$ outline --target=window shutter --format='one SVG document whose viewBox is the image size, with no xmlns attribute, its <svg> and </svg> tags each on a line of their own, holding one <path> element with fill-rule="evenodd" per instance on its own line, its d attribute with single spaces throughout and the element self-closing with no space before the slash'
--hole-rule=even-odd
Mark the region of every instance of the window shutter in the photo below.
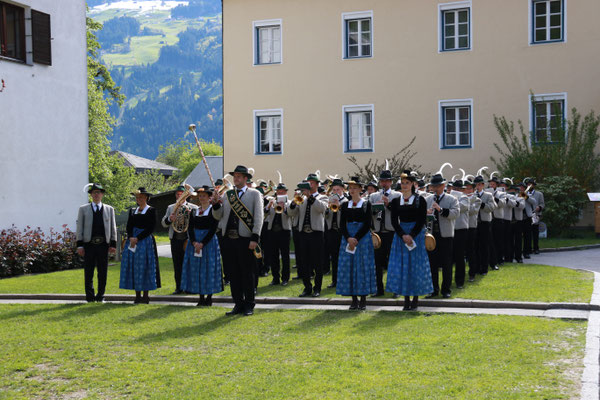
<svg viewBox="0 0 600 400">
<path fill-rule="evenodd" d="M 51 48 L 51 36 L 50 15 L 35 10 L 31 10 L 32 30 L 33 54 L 33 62 L 48 65 L 52 65 Z"/>
</svg>

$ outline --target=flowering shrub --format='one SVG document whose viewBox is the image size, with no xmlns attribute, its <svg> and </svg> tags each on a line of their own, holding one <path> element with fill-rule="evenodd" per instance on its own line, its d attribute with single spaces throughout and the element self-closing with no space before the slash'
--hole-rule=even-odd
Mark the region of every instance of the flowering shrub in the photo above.
<svg viewBox="0 0 600 400">
<path fill-rule="evenodd" d="M 55 232 L 52 228 L 46 235 L 40 228 L 33 229 L 28 226 L 20 231 L 14 224 L 11 228 L 0 230 L 0 278 L 32 273 L 39 273 L 78 268 L 82 267 L 82 261 L 76 253 L 76 242 L 75 233 L 71 231 L 64 224 L 62 233 Z"/>
</svg>

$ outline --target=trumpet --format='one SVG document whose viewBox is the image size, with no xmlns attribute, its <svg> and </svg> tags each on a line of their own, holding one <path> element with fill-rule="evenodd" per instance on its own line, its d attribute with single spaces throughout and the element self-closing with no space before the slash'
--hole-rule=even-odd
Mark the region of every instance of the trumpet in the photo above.
<svg viewBox="0 0 600 400">
<path fill-rule="evenodd" d="M 519 197 L 521 197 L 527 200 L 531 191 L 532 187 L 532 185 L 530 184 L 523 193 L 519 193 Z"/>
<path fill-rule="evenodd" d="M 275 206 L 275 210 L 276 214 L 282 214 L 284 210 L 284 207 L 278 204 Z"/>
<path fill-rule="evenodd" d="M 338 212 L 340 207 L 339 200 L 339 196 L 335 195 L 334 195 L 330 197 L 329 205 L 329 209 L 333 212 Z M 334 203 L 332 200 L 336 200 L 337 199 L 338 201 Z"/>
<path fill-rule="evenodd" d="M 294 197 L 293 202 L 297 205 L 299 205 L 303 204 L 305 200 L 305 196 L 300 193 L 296 193 Z"/>
</svg>

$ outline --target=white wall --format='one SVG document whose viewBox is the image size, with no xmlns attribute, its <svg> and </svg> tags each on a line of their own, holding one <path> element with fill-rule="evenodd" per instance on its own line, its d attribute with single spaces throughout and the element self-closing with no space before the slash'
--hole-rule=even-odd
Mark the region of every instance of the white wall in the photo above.
<svg viewBox="0 0 600 400">
<path fill-rule="evenodd" d="M 63 223 L 74 229 L 78 206 L 87 201 L 87 195 L 81 190 L 87 182 L 88 170 L 87 101 L 87 68 L 86 59 L 85 2 L 81 0 L 20 0 L 17 4 L 50 14 L 51 18 L 52 48 L 52 66 L 37 64 L 27 65 L 0 58 L 0 77 L 6 81 L 6 87 L 0 95 L 0 229 L 14 224 L 21 229 L 26 226 L 61 229 Z"/>
</svg>

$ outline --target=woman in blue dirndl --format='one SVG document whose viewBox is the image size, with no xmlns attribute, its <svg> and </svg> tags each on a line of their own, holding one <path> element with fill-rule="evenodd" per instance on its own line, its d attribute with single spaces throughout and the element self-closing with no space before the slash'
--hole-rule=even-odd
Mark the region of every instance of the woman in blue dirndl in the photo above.
<svg viewBox="0 0 600 400">
<path fill-rule="evenodd" d="M 141 186 L 134 194 L 138 205 L 135 209 L 130 209 L 127 224 L 127 239 L 122 256 L 119 288 L 135 290 L 136 296 L 134 303 L 149 303 L 148 292 L 161 287 L 160 276 L 156 245 L 153 234 L 156 222 L 156 210 L 147 204 L 151 195 Z"/>
<path fill-rule="evenodd" d="M 219 243 L 215 235 L 217 228 L 218 222 L 212 215 L 212 208 L 210 201 L 213 191 L 210 187 L 204 186 L 196 191 L 201 206 L 190 214 L 190 221 L 188 229 L 188 235 L 189 239 L 184 258 L 182 272 L 182 290 L 191 293 L 199 294 L 199 301 L 197 306 L 212 306 L 212 295 L 223 291 L 222 274 Z"/>
<path fill-rule="evenodd" d="M 343 238 L 341 242 L 339 254 L 336 291 L 338 295 L 352 296 L 351 310 L 366 310 L 366 296 L 377 292 L 373 242 L 370 234 L 371 214 L 371 204 L 361 197 L 362 184 L 358 182 L 358 178 L 352 178 L 347 184 L 351 199 L 342 205 L 340 226 Z M 360 295 L 360 303 L 358 297 Z"/>
<path fill-rule="evenodd" d="M 405 301 L 404 310 L 415 310 L 418 306 L 418 296 L 433 293 L 433 288 L 428 255 L 425 246 L 425 226 L 427 211 L 426 200 L 417 194 L 415 185 L 416 177 L 407 170 L 401 176 L 401 195 L 393 200 L 391 206 L 392 212 L 391 217 L 395 232 L 389 259 L 386 291 L 404 295 Z M 414 296 L 411 303 L 410 296 Z"/>
</svg>

